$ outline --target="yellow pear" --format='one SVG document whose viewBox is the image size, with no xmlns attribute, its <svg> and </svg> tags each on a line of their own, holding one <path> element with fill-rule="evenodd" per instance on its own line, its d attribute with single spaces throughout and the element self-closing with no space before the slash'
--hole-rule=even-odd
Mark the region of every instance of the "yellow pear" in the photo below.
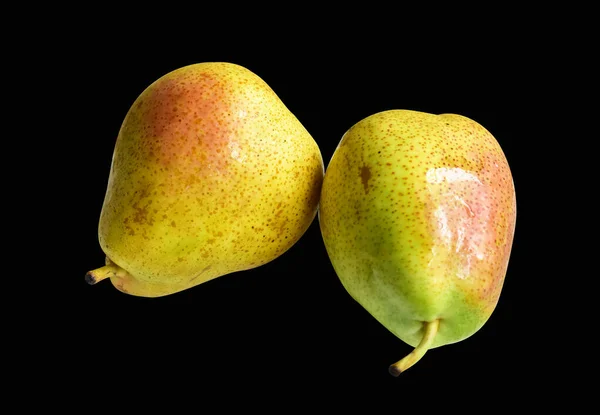
<svg viewBox="0 0 600 415">
<path fill-rule="evenodd" d="M 405 110 L 390 110 L 371 115 L 351 127 L 342 138 L 326 170 L 320 203 L 319 220 L 325 245 L 335 271 L 349 294 L 392 333 L 416 349 L 406 357 L 390 367 L 390 372 L 396 376 L 416 363 L 429 349 L 461 341 L 477 332 L 490 317 L 498 302 L 509 261 L 516 221 L 516 198 L 511 172 L 506 158 L 499 144 L 489 131 L 473 120 L 457 114 L 435 114 Z"/>
<path fill-rule="evenodd" d="M 121 292 L 144 297 L 157 297 L 176 293 L 223 275 L 260 266 L 277 258 L 297 242 L 315 218 L 324 171 L 323 160 L 316 142 L 270 87 L 258 76 L 242 66 L 223 62 L 207 62 L 182 67 L 163 76 L 145 89 L 129 109 L 118 134 L 98 229 L 99 243 L 106 256 L 106 266 L 87 272 L 86 279 L 91 285 L 107 277 Z"/>
</svg>

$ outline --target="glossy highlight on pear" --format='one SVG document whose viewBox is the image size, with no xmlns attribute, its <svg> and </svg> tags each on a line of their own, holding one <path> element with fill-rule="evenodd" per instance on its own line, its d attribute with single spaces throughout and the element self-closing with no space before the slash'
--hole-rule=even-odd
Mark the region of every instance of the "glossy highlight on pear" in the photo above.
<svg viewBox="0 0 600 415">
<path fill-rule="evenodd" d="M 478 331 L 490 317 L 499 299 L 508 265 L 516 222 L 516 201 L 514 185 L 507 159 L 495 137 L 476 121 L 457 114 L 436 114 L 406 110 L 391 110 L 374 114 L 358 122 L 345 133 L 327 167 L 321 194 L 319 220 L 323 238 L 330 260 L 343 286 L 355 300 L 394 335 L 416 349 L 411 354 L 390 367 L 390 373 L 397 375 L 414 365 L 428 350 L 464 340 Z"/>
<path fill-rule="evenodd" d="M 169 295 L 230 273 L 257 267 L 278 258 L 298 241 L 316 216 L 324 169 L 320 150 L 310 134 L 267 84 L 257 75 L 242 66 L 224 62 L 207 62 L 182 67 L 164 75 L 146 88 L 135 101 L 127 113 L 118 134 L 98 229 L 100 246 L 106 255 L 106 266 L 88 272 L 85 279 L 91 284 L 108 278 L 119 291 L 136 296 L 155 297 Z"/>
</svg>

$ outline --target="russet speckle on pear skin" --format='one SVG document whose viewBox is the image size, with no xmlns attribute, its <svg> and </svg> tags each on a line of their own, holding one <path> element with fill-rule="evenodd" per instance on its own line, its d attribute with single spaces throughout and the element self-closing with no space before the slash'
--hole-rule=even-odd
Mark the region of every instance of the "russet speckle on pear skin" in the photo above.
<svg viewBox="0 0 600 415">
<path fill-rule="evenodd" d="M 124 271 L 110 279 L 118 289 L 133 295 L 158 296 L 174 293 L 228 273 L 256 267 L 275 259 L 291 247 L 306 230 L 316 215 L 324 168 L 319 148 L 308 132 L 264 81 L 246 68 L 230 63 L 213 62 L 191 65 L 172 71 L 151 84 L 134 102 L 124 120 L 117 139 L 106 195 L 99 223 L 99 243 L 109 259 Z"/>
<path fill-rule="evenodd" d="M 498 143 L 488 130 L 471 119 L 455 114 L 437 115 L 405 110 L 392 110 L 375 114 L 357 123 L 344 135 L 327 168 L 322 190 L 319 217 L 324 242 L 335 270 L 349 294 L 394 334 L 415 348 L 423 339 L 424 323 L 439 320 L 439 327 L 430 348 L 458 342 L 478 331 L 492 313 L 498 301 L 506 272 L 513 239 L 516 217 L 515 191 L 508 163 Z"/>
</svg>

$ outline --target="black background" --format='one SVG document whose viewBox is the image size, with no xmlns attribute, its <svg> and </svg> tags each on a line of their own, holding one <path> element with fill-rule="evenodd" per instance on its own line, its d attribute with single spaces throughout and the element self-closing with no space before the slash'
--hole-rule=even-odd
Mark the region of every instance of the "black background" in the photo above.
<svg viewBox="0 0 600 415">
<path fill-rule="evenodd" d="M 71 257 L 67 275 L 74 303 L 68 312 L 71 360 L 76 366 L 74 377 L 84 389 L 106 375 L 117 383 L 145 386 L 146 393 L 158 393 L 171 385 L 184 385 L 191 390 L 257 391 L 256 400 L 268 400 L 271 393 L 286 394 L 297 400 L 331 395 L 335 390 L 364 392 L 373 388 L 384 401 L 440 387 L 456 392 L 468 387 L 474 394 L 501 388 L 508 394 L 525 393 L 528 384 L 539 377 L 536 366 L 532 365 L 519 342 L 530 333 L 530 324 L 521 317 L 531 309 L 530 295 L 539 279 L 531 271 L 532 246 L 527 244 L 532 182 L 528 176 L 528 163 L 535 149 L 527 128 L 537 84 L 535 67 L 528 64 L 536 57 L 498 41 L 478 43 L 466 37 L 457 49 L 429 42 L 413 48 L 409 44 L 392 42 L 375 49 L 339 38 L 322 42 L 304 40 L 278 45 L 262 37 L 179 44 L 175 36 L 157 44 L 138 36 L 133 39 L 111 41 L 102 37 L 88 38 L 77 55 L 76 87 L 81 95 L 94 97 L 73 105 L 84 132 L 70 144 L 87 167 L 79 170 L 70 190 L 77 202 L 65 208 L 70 215 Z M 517 225 L 513 248 L 503 291 L 497 308 L 483 328 L 465 341 L 429 351 L 419 363 L 396 379 L 387 373 L 388 366 L 412 350 L 380 325 L 345 292 L 330 263 L 321 238 L 317 220 L 290 250 L 270 263 L 255 269 L 227 275 L 179 293 L 156 299 L 140 298 L 119 293 L 108 280 L 91 287 L 84 282 L 84 273 L 103 264 L 104 256 L 98 244 L 97 227 L 107 182 L 114 145 L 123 118 L 133 101 L 149 84 L 171 70 L 191 63 L 226 60 L 246 67 L 266 81 L 313 136 L 327 164 L 344 132 L 364 117 L 387 109 L 410 109 L 436 113 L 458 113 L 474 119 L 488 129 L 500 143 L 511 166 L 517 193 Z M 498 375 L 518 369 L 518 375 L 506 382 Z"/>
</svg>

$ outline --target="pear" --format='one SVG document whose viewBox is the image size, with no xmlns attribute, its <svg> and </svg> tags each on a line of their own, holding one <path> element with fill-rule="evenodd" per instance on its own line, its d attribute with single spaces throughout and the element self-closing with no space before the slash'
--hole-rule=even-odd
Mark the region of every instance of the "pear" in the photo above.
<svg viewBox="0 0 600 415">
<path fill-rule="evenodd" d="M 173 294 L 226 274 L 258 267 L 279 257 L 297 242 L 315 218 L 324 171 L 320 149 L 309 133 L 270 87 L 258 75 L 239 65 L 225 62 L 205 62 L 182 67 L 160 77 L 142 92 L 126 114 L 117 138 L 98 228 L 99 243 L 106 256 L 106 266 L 87 272 L 86 279 L 91 285 L 107 277 L 121 292 L 142 297 L 157 297 Z"/>
<path fill-rule="evenodd" d="M 513 180 L 507 160 L 499 144 L 489 131 L 473 120 L 457 114 L 436 114 L 406 110 L 390 110 L 373 114 L 355 124 L 344 134 L 327 167 L 321 193 L 319 221 L 326 250 L 336 273 L 347 292 L 378 321 L 402 341 L 415 348 L 410 354 L 389 368 L 391 374 L 397 376 L 414 364 L 430 349 L 462 341 L 475 333 L 484 325 L 497 305 L 504 281 L 512 246 L 516 220 L 516 200 Z"/>
</svg>

